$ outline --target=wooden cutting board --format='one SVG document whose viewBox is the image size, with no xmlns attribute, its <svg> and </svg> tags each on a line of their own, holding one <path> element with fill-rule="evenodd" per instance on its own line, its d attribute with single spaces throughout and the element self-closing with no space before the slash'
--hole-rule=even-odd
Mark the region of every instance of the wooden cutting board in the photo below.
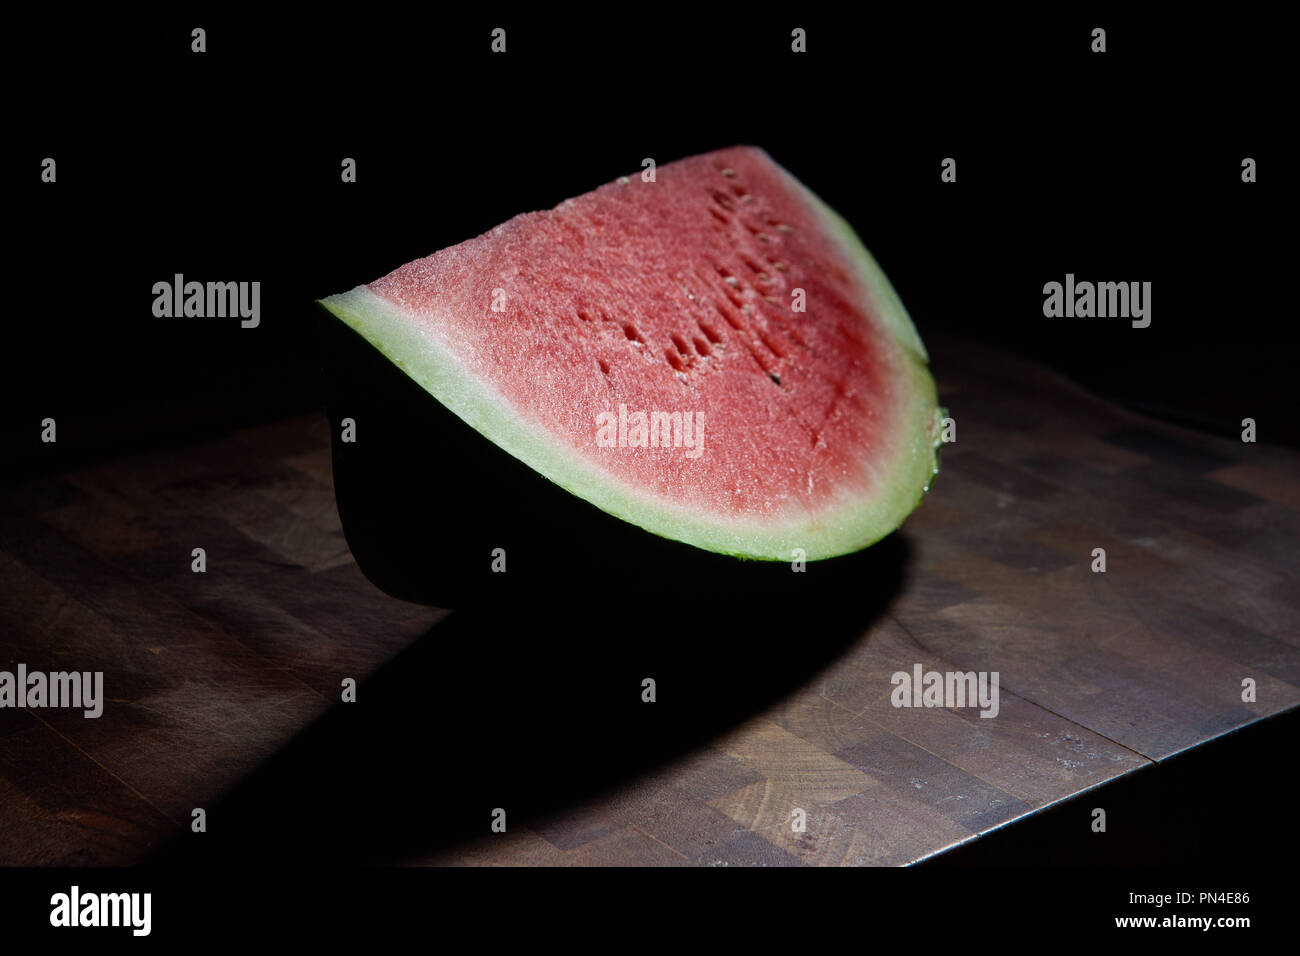
<svg viewBox="0 0 1300 956">
<path fill-rule="evenodd" d="M 412 849 L 411 862 L 539 864 L 901 864 L 915 861 L 1108 780 L 1300 703 L 1300 483 L 1300 453 L 1207 437 L 1138 417 L 1100 402 L 1055 373 L 990 349 L 935 338 L 931 349 L 942 400 L 957 424 L 933 492 L 903 528 L 910 567 L 886 614 L 804 685 L 700 747 L 546 816 L 433 854 Z M 189 826 L 192 807 L 208 806 L 338 702 L 341 674 L 361 681 L 439 622 L 443 612 L 388 599 L 360 575 L 343 541 L 333 501 L 324 415 L 288 420 L 197 445 L 133 456 L 6 488 L 0 496 L 0 669 L 104 670 L 108 704 L 98 721 L 65 711 L 0 709 L 0 864 L 137 862 Z M 985 720 L 976 708 L 896 708 L 891 674 L 922 670 L 999 672 L 999 713 Z M 190 570 L 195 546 L 209 555 L 205 574 Z M 1106 572 L 1092 571 L 1096 548 L 1105 549 Z M 1242 681 L 1255 681 L 1255 701 L 1242 701 Z M 803 833 L 790 826 L 796 808 L 806 815 Z"/>
</svg>

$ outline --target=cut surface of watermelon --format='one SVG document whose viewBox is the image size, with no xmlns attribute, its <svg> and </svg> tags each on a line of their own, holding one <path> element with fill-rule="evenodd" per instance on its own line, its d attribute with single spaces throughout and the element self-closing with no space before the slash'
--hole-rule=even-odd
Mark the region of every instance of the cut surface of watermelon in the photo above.
<svg viewBox="0 0 1300 956">
<path fill-rule="evenodd" d="M 848 224 L 759 148 L 735 147 L 659 166 L 651 182 L 634 173 L 542 212 L 522 214 L 478 237 L 448 248 L 321 302 L 472 428 L 561 487 L 603 510 L 654 533 L 722 554 L 772 560 L 829 558 L 865 547 L 892 532 L 916 506 L 936 472 L 940 413 L 924 347 L 895 291 Z"/>
</svg>

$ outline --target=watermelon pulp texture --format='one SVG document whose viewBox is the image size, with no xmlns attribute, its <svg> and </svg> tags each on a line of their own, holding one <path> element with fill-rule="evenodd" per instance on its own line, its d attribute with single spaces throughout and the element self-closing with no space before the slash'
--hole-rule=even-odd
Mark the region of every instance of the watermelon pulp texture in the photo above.
<svg viewBox="0 0 1300 956">
<path fill-rule="evenodd" d="M 652 182 L 633 174 L 542 212 L 522 214 L 480 236 L 403 266 L 381 279 L 321 301 L 457 416 L 540 474 L 605 511 L 657 534 L 712 551 L 757 559 L 825 558 L 859 550 L 894 530 L 918 503 L 936 471 L 940 414 L 923 344 L 891 285 L 846 222 L 760 149 L 739 146 L 659 166 Z"/>
</svg>

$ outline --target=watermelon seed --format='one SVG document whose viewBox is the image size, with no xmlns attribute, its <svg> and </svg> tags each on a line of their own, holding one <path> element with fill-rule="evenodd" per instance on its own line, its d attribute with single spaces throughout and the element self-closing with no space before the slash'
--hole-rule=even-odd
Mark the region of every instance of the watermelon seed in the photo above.
<svg viewBox="0 0 1300 956">
<path fill-rule="evenodd" d="M 688 357 L 688 351 L 687 346 L 684 340 L 680 335 L 673 333 L 670 337 L 673 344 L 677 349 L 680 354 L 684 357 Z"/>
<path fill-rule="evenodd" d="M 769 372 L 768 376 L 778 387 L 781 385 L 781 381 L 780 376 L 774 373 Z"/>
<path fill-rule="evenodd" d="M 712 352 L 706 340 L 699 336 L 694 336 L 692 343 L 697 353 L 704 357 L 708 357 Z"/>
<path fill-rule="evenodd" d="M 721 170 L 721 174 L 725 177 L 731 178 L 736 175 L 734 170 L 730 168 L 725 168 Z"/>
<path fill-rule="evenodd" d="M 599 367 L 602 373 L 607 377 L 609 376 L 610 372 L 610 368 L 607 362 L 603 358 L 598 360 Z"/>
<path fill-rule="evenodd" d="M 645 340 L 632 323 L 625 323 L 622 327 L 626 338 L 631 341 L 638 344 L 644 344 Z"/>
<path fill-rule="evenodd" d="M 685 365 L 680 357 L 671 349 L 668 349 L 664 351 L 668 362 L 672 368 L 679 372 L 685 372 Z"/>
</svg>

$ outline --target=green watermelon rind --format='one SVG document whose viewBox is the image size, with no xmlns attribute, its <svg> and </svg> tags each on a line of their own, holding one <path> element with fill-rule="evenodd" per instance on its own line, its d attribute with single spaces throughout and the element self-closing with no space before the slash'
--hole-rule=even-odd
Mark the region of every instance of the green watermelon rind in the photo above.
<svg viewBox="0 0 1300 956">
<path fill-rule="evenodd" d="M 894 418 L 896 453 L 875 477 L 876 494 L 842 491 L 839 501 L 823 503 L 815 517 L 804 516 L 786 520 L 729 518 L 662 500 L 608 474 L 552 434 L 524 419 L 494 387 L 468 373 L 436 337 L 437 315 L 415 321 L 363 286 L 318 301 L 322 306 L 362 336 L 443 405 L 486 438 L 557 485 L 606 512 L 660 536 L 733 557 L 771 561 L 818 560 L 855 552 L 876 542 L 895 530 L 920 502 L 938 470 L 938 438 L 942 413 L 923 344 L 894 288 L 847 222 L 791 176 L 859 270 L 862 289 L 885 328 L 877 330 L 894 346 L 892 388 L 905 402 Z"/>
</svg>

